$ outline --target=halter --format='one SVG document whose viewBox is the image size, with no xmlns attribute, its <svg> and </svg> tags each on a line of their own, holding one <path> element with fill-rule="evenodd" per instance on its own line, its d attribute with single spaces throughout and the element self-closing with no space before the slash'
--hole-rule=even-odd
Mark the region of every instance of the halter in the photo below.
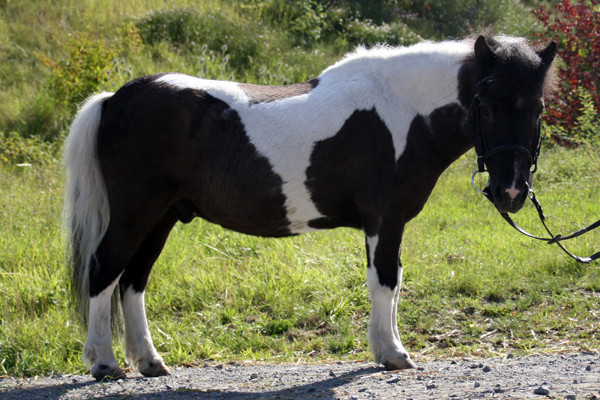
<svg viewBox="0 0 600 400">
<path fill-rule="evenodd" d="M 487 160 L 500 153 L 507 152 L 517 152 L 525 156 L 532 167 L 531 174 L 537 172 L 537 163 L 540 152 L 542 136 L 541 133 L 541 119 L 538 123 L 538 140 L 536 148 L 533 153 L 528 149 L 520 145 L 514 144 L 505 144 L 489 149 L 482 133 L 480 118 L 480 102 L 479 95 L 477 92 L 469 108 L 469 120 L 473 125 L 476 134 L 475 145 L 478 169 L 472 175 L 471 182 L 474 188 L 481 193 L 493 204 L 495 205 L 489 184 L 489 178 L 486 187 L 482 190 L 478 188 L 474 181 L 476 175 L 487 171 L 485 167 Z M 580 236 L 596 228 L 600 227 L 600 220 L 567 236 L 563 236 L 560 234 L 555 235 L 551 232 L 546 223 L 546 217 L 543 210 L 532 189 L 528 186 L 529 191 L 528 197 L 533 204 L 537 212 L 541 222 L 550 237 L 542 237 L 531 234 L 522 228 L 512 220 L 508 213 L 500 213 L 506 222 L 519 232 L 531 238 L 547 242 L 549 244 L 555 244 L 569 256 L 581 263 L 588 263 L 600 258 L 600 251 L 588 257 L 582 257 L 575 255 L 567 250 L 561 242 L 570 239 Z M 489 77 L 477 83 L 478 89 L 481 82 L 489 79 Z"/>
<path fill-rule="evenodd" d="M 476 135 L 475 146 L 477 156 L 478 172 L 482 173 L 487 171 L 485 165 L 489 159 L 498 154 L 506 152 L 516 152 L 520 153 L 526 157 L 529 163 L 534 168 L 530 171 L 533 175 L 537 170 L 537 161 L 540 153 L 541 145 L 541 121 L 538 121 L 538 138 L 536 148 L 533 153 L 525 147 L 517 144 L 505 144 L 489 149 L 482 132 L 480 120 L 480 100 L 478 92 L 474 98 L 470 106 L 469 113 L 469 119 L 474 125 Z M 478 88 L 480 83 L 477 83 Z"/>
</svg>

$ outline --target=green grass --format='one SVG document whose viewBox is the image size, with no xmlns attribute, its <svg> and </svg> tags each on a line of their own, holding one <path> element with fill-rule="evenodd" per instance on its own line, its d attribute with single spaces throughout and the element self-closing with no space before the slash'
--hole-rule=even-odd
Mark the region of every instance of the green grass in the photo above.
<svg viewBox="0 0 600 400">
<path fill-rule="evenodd" d="M 115 90 L 128 78 L 156 72 L 175 71 L 211 78 L 266 84 L 282 84 L 307 80 L 359 43 L 371 44 L 381 41 L 402 44 L 422 38 L 461 36 L 465 20 L 496 24 L 500 32 L 530 36 L 534 20 L 521 1 L 489 2 L 482 14 L 471 0 L 448 11 L 440 1 L 429 2 L 432 12 L 411 1 L 412 12 L 392 7 L 393 1 L 342 0 L 327 8 L 319 1 L 292 2 L 281 0 L 192 0 L 0 1 L 0 218 L 0 374 L 19 376 L 83 371 L 80 359 L 85 334 L 72 307 L 61 219 L 63 176 L 57 155 L 76 104 L 92 91 Z M 369 305 L 365 281 L 364 236 L 358 231 L 343 229 L 278 240 L 259 239 L 230 232 L 200 220 L 176 227 L 153 272 L 146 297 L 151 330 L 155 343 L 169 365 L 193 363 L 208 359 L 236 359 L 306 361 L 329 359 L 369 359 L 366 335 Z M 424 211 L 407 227 L 403 247 L 405 282 L 399 317 L 403 341 L 417 360 L 430 356 L 477 355 L 572 350 L 598 350 L 600 273 L 597 265 L 578 266 L 555 248 L 523 238 L 506 225 L 490 204 L 469 186 L 474 155 L 458 161 L 442 178 Z M 600 157 L 597 150 L 582 147 L 572 150 L 553 148 L 543 154 L 535 183 L 551 224 L 558 232 L 568 232 L 599 218 L 598 187 Z M 600 233 L 592 233 L 568 245 L 583 255 L 599 248 Z M 528 229 L 539 227 L 531 207 L 519 214 L 517 220 Z M 152 30 L 175 18 L 174 30 Z"/>
<path fill-rule="evenodd" d="M 169 365 L 197 363 L 207 359 L 225 360 L 314 361 L 329 359 L 369 359 L 366 331 L 369 303 L 365 280 L 364 239 L 359 231 L 341 229 L 284 239 L 261 239 L 224 230 L 199 219 L 188 225 L 177 225 L 153 271 L 146 298 L 150 327 L 157 348 Z M 430 357 L 469 355 L 484 356 L 512 353 L 600 350 L 600 272 L 597 264 L 579 265 L 554 248 L 520 236 L 500 218 L 489 203 L 472 189 L 469 182 L 474 156 L 470 152 L 444 174 L 423 212 L 407 226 L 403 248 L 405 279 L 398 320 L 403 341 L 417 361 Z M 0 369 L 10 376 L 29 376 L 62 372 L 84 372 L 80 359 L 85 334 L 75 316 L 69 293 L 61 221 L 62 174 L 60 166 L 55 163 L 45 166 L 0 168 Z M 543 151 L 537 181 L 538 195 L 547 210 L 550 225 L 563 233 L 598 219 L 600 212 L 598 197 L 599 154 L 588 149 L 569 150 L 554 148 Z M 595 232 L 569 246 L 583 255 L 598 249 L 600 233 Z M 530 205 L 515 218 L 530 229 L 538 227 Z M 121 361 L 120 343 L 115 343 Z"/>
</svg>

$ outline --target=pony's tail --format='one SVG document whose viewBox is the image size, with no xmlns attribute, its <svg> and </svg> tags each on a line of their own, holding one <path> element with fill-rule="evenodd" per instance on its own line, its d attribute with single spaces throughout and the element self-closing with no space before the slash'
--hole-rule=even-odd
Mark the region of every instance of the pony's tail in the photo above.
<svg viewBox="0 0 600 400">
<path fill-rule="evenodd" d="M 102 115 L 103 104 L 113 93 L 102 93 L 90 97 L 80 108 L 73 122 L 68 136 L 65 143 L 64 160 L 67 173 L 67 185 L 65 191 L 64 219 L 68 236 L 70 262 L 72 270 L 72 278 L 71 287 L 78 306 L 83 323 L 87 325 L 88 318 L 89 292 L 89 275 L 90 265 L 95 252 L 106 232 L 110 217 L 108 199 L 105 185 L 97 155 L 97 135 Z"/>
</svg>

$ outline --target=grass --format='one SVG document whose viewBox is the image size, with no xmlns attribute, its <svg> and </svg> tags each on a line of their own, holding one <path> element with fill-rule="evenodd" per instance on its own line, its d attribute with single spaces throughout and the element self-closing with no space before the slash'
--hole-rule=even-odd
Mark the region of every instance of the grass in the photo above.
<svg viewBox="0 0 600 400">
<path fill-rule="evenodd" d="M 365 280 L 364 239 L 359 231 L 341 229 L 284 239 L 261 239 L 224 230 L 199 219 L 188 225 L 177 225 L 153 271 L 146 298 L 151 331 L 157 348 L 168 364 L 193 364 L 208 359 L 218 360 L 313 361 L 328 359 L 369 359 L 366 331 L 369 303 Z M 579 265 L 549 245 L 536 243 L 515 233 L 468 183 L 475 156 L 470 153 L 445 172 L 424 211 L 408 225 L 403 246 L 405 280 L 398 318 L 403 342 L 417 361 L 430 357 L 498 355 L 564 351 L 600 351 L 599 264 Z M 76 319 L 69 294 L 61 221 L 62 172 L 56 163 L 44 166 L 0 168 L 0 367 L 5 375 L 20 376 L 84 371 L 80 359 L 85 334 Z M 537 181 L 538 195 L 546 207 L 550 224 L 563 233 L 598 218 L 599 153 L 583 148 L 572 150 L 553 148 L 542 153 Z M 597 250 L 600 236 L 596 231 L 570 245 L 574 251 L 584 254 Z M 533 229 L 537 226 L 533 210 L 529 207 L 517 215 L 518 222 Z"/>
<path fill-rule="evenodd" d="M 126 78 L 164 71 L 179 71 L 208 78 L 229 79 L 265 84 L 299 82 L 314 76 L 358 43 L 409 43 L 417 39 L 446 37 L 453 23 L 458 37 L 476 9 L 453 4 L 458 14 L 432 1 L 433 11 L 426 15 L 389 7 L 393 2 L 341 1 L 326 9 L 318 1 L 248 0 L 188 0 L 0 1 L 0 154 L 0 375 L 21 376 L 84 371 L 80 359 L 85 335 L 72 308 L 61 221 L 63 177 L 56 155 L 75 106 L 89 91 L 116 90 Z M 361 232 L 343 229 L 278 240 L 259 239 L 227 231 L 198 219 L 189 225 L 177 225 L 153 272 L 146 298 L 152 336 L 168 365 L 194 363 L 207 359 L 233 359 L 307 361 L 330 359 L 369 359 L 366 331 L 369 304 L 365 281 L 364 239 Z M 600 273 L 597 264 L 582 267 L 564 256 L 557 249 L 519 236 L 467 182 L 473 169 L 473 153 L 458 161 L 441 179 L 424 211 L 407 227 L 403 247 L 405 283 L 398 319 L 404 343 L 416 358 L 576 350 L 598 350 Z M 559 232 L 569 232 L 599 218 L 598 187 L 600 155 L 589 146 L 571 150 L 552 148 L 544 152 L 535 183 L 551 224 Z M 481 21 L 496 17 L 497 31 L 529 36 L 536 25 L 523 2 L 489 2 L 492 12 L 477 16 Z M 583 255 L 598 249 L 600 234 L 596 232 L 568 245 Z M 539 226 L 531 207 L 518 214 L 518 222 L 530 229 Z M 159 30 L 175 19 L 177 31 Z M 26 161 L 33 166 L 15 166 Z"/>
</svg>

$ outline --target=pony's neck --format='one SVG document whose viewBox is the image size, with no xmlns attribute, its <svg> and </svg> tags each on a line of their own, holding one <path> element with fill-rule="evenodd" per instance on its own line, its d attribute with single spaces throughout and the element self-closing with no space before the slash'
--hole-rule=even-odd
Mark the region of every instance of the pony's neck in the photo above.
<svg viewBox="0 0 600 400">
<path fill-rule="evenodd" d="M 352 86 L 361 86 L 359 82 L 364 82 L 362 89 L 366 92 L 370 90 L 374 96 L 394 96 L 390 100 L 411 108 L 420 114 L 427 115 L 435 109 L 458 101 L 458 73 L 464 59 L 474 51 L 472 45 L 466 41 L 436 43 L 424 42 L 413 46 L 401 48 L 393 48 L 381 46 L 370 49 L 359 48 L 325 71 L 321 77 L 335 75 L 340 82 L 351 82 Z"/>
</svg>

